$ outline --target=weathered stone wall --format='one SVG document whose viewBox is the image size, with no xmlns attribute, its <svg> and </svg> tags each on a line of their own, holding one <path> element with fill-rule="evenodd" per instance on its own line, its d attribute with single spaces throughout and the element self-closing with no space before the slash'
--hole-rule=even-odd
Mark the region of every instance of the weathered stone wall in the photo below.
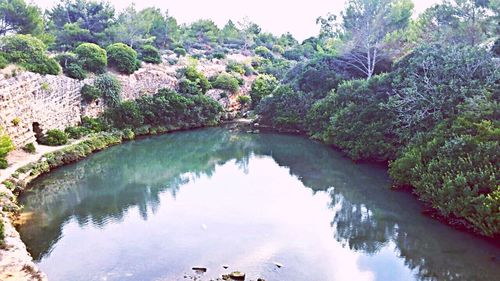
<svg viewBox="0 0 500 281">
<path fill-rule="evenodd" d="M 44 130 L 56 128 L 63 129 L 67 126 L 74 125 L 80 121 L 80 109 L 81 101 L 80 90 L 84 82 L 72 79 L 64 76 L 42 75 L 29 72 L 22 72 L 16 76 L 6 79 L 0 79 L 0 126 L 6 129 L 13 140 L 16 146 L 21 146 L 27 143 L 35 141 L 35 135 L 33 131 L 33 125 L 35 122 L 39 124 L 41 129 Z M 16 121 L 20 123 L 15 124 Z"/>
<path fill-rule="evenodd" d="M 92 83 L 92 77 L 82 82 L 65 76 L 42 75 L 29 72 L 21 72 L 15 76 L 8 78 L 0 76 L 0 127 L 4 128 L 10 136 L 17 147 L 21 147 L 28 143 L 36 141 L 33 124 L 38 123 L 43 132 L 49 129 L 62 129 L 79 123 L 82 116 L 96 117 L 106 108 L 101 100 L 88 104 L 82 102 L 80 91 L 84 84 Z M 177 64 L 171 65 L 167 62 L 170 57 L 165 57 L 164 62 L 158 65 L 148 64 L 143 64 L 142 68 L 130 75 L 114 74 L 123 86 L 121 96 L 123 100 L 135 99 L 143 95 L 151 95 L 161 88 L 175 89 L 177 85 L 176 71 L 190 63 L 188 58 L 184 57 L 179 59 Z M 239 107 L 236 95 L 248 94 L 251 83 L 255 77 L 245 77 L 245 84 L 239 93 L 226 99 L 218 97 L 221 91 L 212 92 L 213 97 L 221 103 L 231 117 L 235 115 Z M 198 69 L 208 77 L 215 75 L 225 70 L 226 62 L 222 60 L 203 60 L 198 63 Z M 241 61 L 249 58 L 242 55 L 236 55 L 227 59 Z M 14 120 L 20 121 L 16 126 Z"/>
</svg>

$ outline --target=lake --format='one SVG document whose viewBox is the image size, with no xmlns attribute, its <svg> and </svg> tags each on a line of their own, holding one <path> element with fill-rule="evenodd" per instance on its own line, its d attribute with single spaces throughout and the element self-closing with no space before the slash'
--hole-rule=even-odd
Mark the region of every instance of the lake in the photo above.
<svg viewBox="0 0 500 281">
<path fill-rule="evenodd" d="M 51 281 L 130 280 L 210 280 L 232 271 L 245 271 L 248 281 L 263 277 L 266 281 L 375 280 L 500 280 L 500 247 L 493 243 L 454 229 L 421 214 L 422 206 L 410 193 L 391 191 L 386 168 L 380 165 L 354 163 L 326 145 L 297 136 L 268 133 L 252 134 L 221 128 L 209 128 L 199 130 L 179 132 L 134 141 L 99 152 L 80 162 L 56 170 L 36 180 L 31 189 L 19 199 L 25 207 L 22 216 L 25 221 L 18 229 L 32 256 Z M 207 267 L 206 273 L 194 273 L 192 267 Z"/>
</svg>

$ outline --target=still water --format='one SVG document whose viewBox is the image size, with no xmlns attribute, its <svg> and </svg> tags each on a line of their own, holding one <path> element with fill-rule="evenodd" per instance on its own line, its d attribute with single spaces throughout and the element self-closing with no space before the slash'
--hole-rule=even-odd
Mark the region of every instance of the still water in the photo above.
<svg viewBox="0 0 500 281">
<path fill-rule="evenodd" d="M 209 270 L 199 278 L 206 281 L 235 270 L 246 272 L 248 281 L 263 278 L 268 281 L 391 280 L 500 280 L 500 248 L 494 244 L 455 230 L 422 215 L 420 204 L 408 193 L 390 191 L 390 182 L 384 167 L 365 164 L 357 165 L 325 145 L 295 136 L 272 134 L 251 134 L 234 132 L 220 127 L 200 130 L 181 132 L 130 142 L 96 154 L 81 162 L 59 169 L 35 181 L 34 189 L 21 198 L 26 223 L 19 227 L 22 238 L 35 260 L 51 281 L 106 280 L 182 280 L 193 275 L 191 267 L 202 266 Z"/>
</svg>

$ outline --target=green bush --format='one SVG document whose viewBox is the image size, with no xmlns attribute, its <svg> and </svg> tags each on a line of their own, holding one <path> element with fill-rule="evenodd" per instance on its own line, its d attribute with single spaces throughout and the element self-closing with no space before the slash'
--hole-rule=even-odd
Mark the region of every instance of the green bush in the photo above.
<svg viewBox="0 0 500 281">
<path fill-rule="evenodd" d="M 222 73 L 218 75 L 216 79 L 212 84 L 213 87 L 219 89 L 227 90 L 231 92 L 232 93 L 236 93 L 239 89 L 239 81 L 234 76 L 227 73 Z"/>
<path fill-rule="evenodd" d="M 449 219 L 461 221 L 467 226 L 477 232 L 490 237 L 500 236 L 500 189 L 498 172 L 500 160 L 499 145 L 500 130 L 496 103 L 491 103 L 472 111 L 462 107 L 462 114 L 453 120 L 447 120 L 440 123 L 433 131 L 420 137 L 415 143 L 408 147 L 398 159 L 390 164 L 390 176 L 394 179 L 397 186 L 412 186 L 421 200 L 429 204 L 441 214 Z"/>
<path fill-rule="evenodd" d="M 7 59 L 6 59 L 4 54 L 2 53 L 0 53 L 0 69 L 2 69 L 6 67 L 9 63 Z"/>
<path fill-rule="evenodd" d="M 122 131 L 124 141 L 125 140 L 133 140 L 135 138 L 135 134 L 134 134 L 133 130 L 129 129 L 131 128 L 127 128 Z"/>
<path fill-rule="evenodd" d="M 30 71 L 42 74 L 48 74 L 57 75 L 61 70 L 60 66 L 54 59 L 47 56 L 46 52 L 47 48 L 43 42 L 36 38 L 29 35 L 16 34 L 3 37 L 0 41 L 0 50 L 4 55 L 7 61 L 17 64 Z"/>
<path fill-rule="evenodd" d="M 121 85 L 119 81 L 112 75 L 107 73 L 97 76 L 94 82 L 94 87 L 98 89 L 101 93 L 101 97 L 103 98 L 107 105 L 111 106 L 115 106 L 119 104 L 121 100 L 120 94 L 121 90 Z"/>
<path fill-rule="evenodd" d="M 1 158 L 0 156 L 0 169 L 4 169 L 8 168 L 8 163 L 6 159 L 5 158 Z"/>
<path fill-rule="evenodd" d="M 131 74 L 138 69 L 137 60 L 137 52 L 130 47 L 122 43 L 116 43 L 111 45 L 106 48 L 108 62 L 108 66 L 112 67 L 122 73 L 127 74 Z"/>
<path fill-rule="evenodd" d="M 264 58 L 272 58 L 273 56 L 271 52 L 267 47 L 263 46 L 259 46 L 255 48 L 255 54 L 256 54 Z"/>
<path fill-rule="evenodd" d="M 51 146 L 57 146 L 67 144 L 68 140 L 68 137 L 66 133 L 60 130 L 56 129 L 51 129 L 53 130 L 48 130 L 42 139 L 40 143 Z"/>
<path fill-rule="evenodd" d="M 7 133 L 5 133 L 3 129 L 0 126 L 0 158 L 2 158 L 2 159 L 6 157 L 8 153 L 14 149 L 14 146 L 11 139 L 10 138 Z"/>
<path fill-rule="evenodd" d="M 89 103 L 101 97 L 101 91 L 96 87 L 92 85 L 86 84 L 82 87 L 81 92 L 82 99 L 84 100 L 84 101 Z"/>
<path fill-rule="evenodd" d="M 257 76 L 251 87 L 250 95 L 252 101 L 255 106 L 266 96 L 271 95 L 274 90 L 279 86 L 279 82 L 274 76 L 266 74 L 262 74 Z"/>
<path fill-rule="evenodd" d="M 383 161 L 395 159 L 400 147 L 399 138 L 394 134 L 395 129 L 392 122 L 396 117 L 394 113 L 385 108 L 392 90 L 391 84 L 393 79 L 388 75 L 377 75 L 368 80 L 355 80 L 347 81 L 340 86 L 337 91 L 332 91 L 328 97 L 315 103 L 308 114 L 307 121 L 309 125 L 309 132 L 313 137 L 338 147 L 347 153 L 349 157 L 355 160 L 366 160 Z"/>
<path fill-rule="evenodd" d="M 71 126 L 66 128 L 65 128 L 64 132 L 68 135 L 69 138 L 75 139 L 79 139 L 91 133 L 91 130 L 85 127 L 81 126 Z"/>
<path fill-rule="evenodd" d="M 230 73 L 233 72 L 243 75 L 245 74 L 245 68 L 243 63 L 238 63 L 237 61 L 231 60 L 227 63 L 226 67 L 226 71 Z"/>
<path fill-rule="evenodd" d="M 63 73 L 67 76 L 75 79 L 82 80 L 86 78 L 86 73 L 79 63 L 76 55 L 72 53 L 63 53 L 61 54 L 60 54 L 55 57 L 56 61 L 58 61 L 63 70 Z"/>
<path fill-rule="evenodd" d="M 310 108 L 313 101 L 310 96 L 306 93 L 295 91 L 289 86 L 279 86 L 273 93 L 273 94 L 264 98 L 259 104 L 256 109 L 257 112 L 260 116 L 261 123 L 280 129 L 295 130 L 306 131 L 306 126 L 305 121 L 307 113 Z"/>
<path fill-rule="evenodd" d="M 83 68 L 88 71 L 96 73 L 101 73 L 105 72 L 105 69 L 107 65 L 107 55 L 106 51 L 97 45 L 92 43 L 82 43 L 73 51 L 77 56 L 78 60 Z"/>
<path fill-rule="evenodd" d="M 272 51 L 281 55 L 283 55 L 285 53 L 285 49 L 280 45 L 273 45 L 272 50 Z"/>
<path fill-rule="evenodd" d="M 187 53 L 185 49 L 180 47 L 176 48 L 173 50 L 175 54 L 177 54 L 179 56 L 185 56 Z"/>
<path fill-rule="evenodd" d="M 102 118 L 92 118 L 87 116 L 83 116 L 82 119 L 81 126 L 87 129 L 92 132 L 96 133 L 105 131 L 109 129 L 108 123 L 107 125 Z"/>
<path fill-rule="evenodd" d="M 32 154 L 36 152 L 36 148 L 34 144 L 33 143 L 29 143 L 27 144 L 22 148 L 25 152 L 32 153 Z"/>
<path fill-rule="evenodd" d="M 140 52 L 140 57 L 142 61 L 150 63 L 157 64 L 161 63 L 161 58 L 160 53 L 158 49 L 151 45 L 145 45 L 141 47 Z"/>
<path fill-rule="evenodd" d="M 182 95 L 174 91 L 165 89 L 161 89 L 154 96 L 143 96 L 133 101 L 128 101 L 123 103 L 117 107 L 109 109 L 104 113 L 106 117 L 114 127 L 125 128 L 133 128 L 136 135 L 147 134 L 151 133 L 149 128 L 154 128 L 163 127 L 173 129 L 189 128 L 216 125 L 220 120 L 222 109 L 218 103 L 209 97 L 202 95 Z"/>
<path fill-rule="evenodd" d="M 3 220 L 0 220 L 0 248 L 3 247 L 5 242 L 4 241 L 5 237 L 4 228 Z M 0 162 L 0 169 L 2 164 Z"/>
<path fill-rule="evenodd" d="M 227 56 L 226 55 L 224 52 L 218 51 L 216 52 L 214 52 L 212 56 L 213 58 L 222 60 L 223 59 Z"/>
<path fill-rule="evenodd" d="M 195 66 L 188 66 L 178 71 L 178 76 L 180 77 L 179 86 L 179 92 L 186 94 L 198 95 L 199 94 L 205 94 L 211 87 L 210 83 L 203 73 L 198 71 Z"/>
<path fill-rule="evenodd" d="M 250 103 L 251 102 L 251 98 L 248 96 L 239 96 L 238 98 L 238 102 L 243 106 L 244 106 Z"/>
</svg>

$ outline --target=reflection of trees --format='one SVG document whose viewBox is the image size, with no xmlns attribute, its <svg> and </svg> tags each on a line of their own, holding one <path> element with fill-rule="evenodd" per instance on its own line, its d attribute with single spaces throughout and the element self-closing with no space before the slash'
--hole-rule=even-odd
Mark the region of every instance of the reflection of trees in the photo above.
<svg viewBox="0 0 500 281">
<path fill-rule="evenodd" d="M 50 250 L 61 234 L 61 228 L 65 221 L 73 217 L 81 224 L 91 223 L 98 226 L 104 225 L 110 220 L 121 220 L 129 208 L 136 206 L 145 220 L 149 210 L 155 211 L 159 205 L 159 193 L 166 191 L 171 192 L 174 196 L 180 186 L 186 183 L 190 178 L 205 175 L 211 176 L 217 166 L 235 158 L 241 170 L 247 170 L 251 154 L 271 156 L 280 165 L 289 168 L 291 174 L 297 176 L 305 185 L 314 190 L 330 190 L 332 199 L 331 207 L 336 210 L 332 223 L 335 238 L 348 248 L 370 254 L 375 253 L 392 241 L 409 267 L 417 270 L 419 278 L 434 280 L 490 279 L 496 272 L 495 264 L 486 258 L 492 253 L 498 255 L 499 250 L 488 244 L 467 237 L 419 214 L 420 205 L 414 198 L 403 193 L 389 191 L 389 183 L 384 168 L 371 165 L 356 165 L 323 145 L 295 136 L 268 134 L 255 135 L 235 133 L 222 129 L 209 129 L 200 131 L 182 132 L 125 144 L 97 154 L 77 164 L 56 171 L 36 182 L 38 188 L 25 196 L 22 203 L 34 208 L 38 217 L 20 227 L 21 234 L 35 259 L 39 259 Z M 461 249 L 455 244 L 462 239 L 462 252 L 448 253 L 449 249 Z"/>
</svg>

